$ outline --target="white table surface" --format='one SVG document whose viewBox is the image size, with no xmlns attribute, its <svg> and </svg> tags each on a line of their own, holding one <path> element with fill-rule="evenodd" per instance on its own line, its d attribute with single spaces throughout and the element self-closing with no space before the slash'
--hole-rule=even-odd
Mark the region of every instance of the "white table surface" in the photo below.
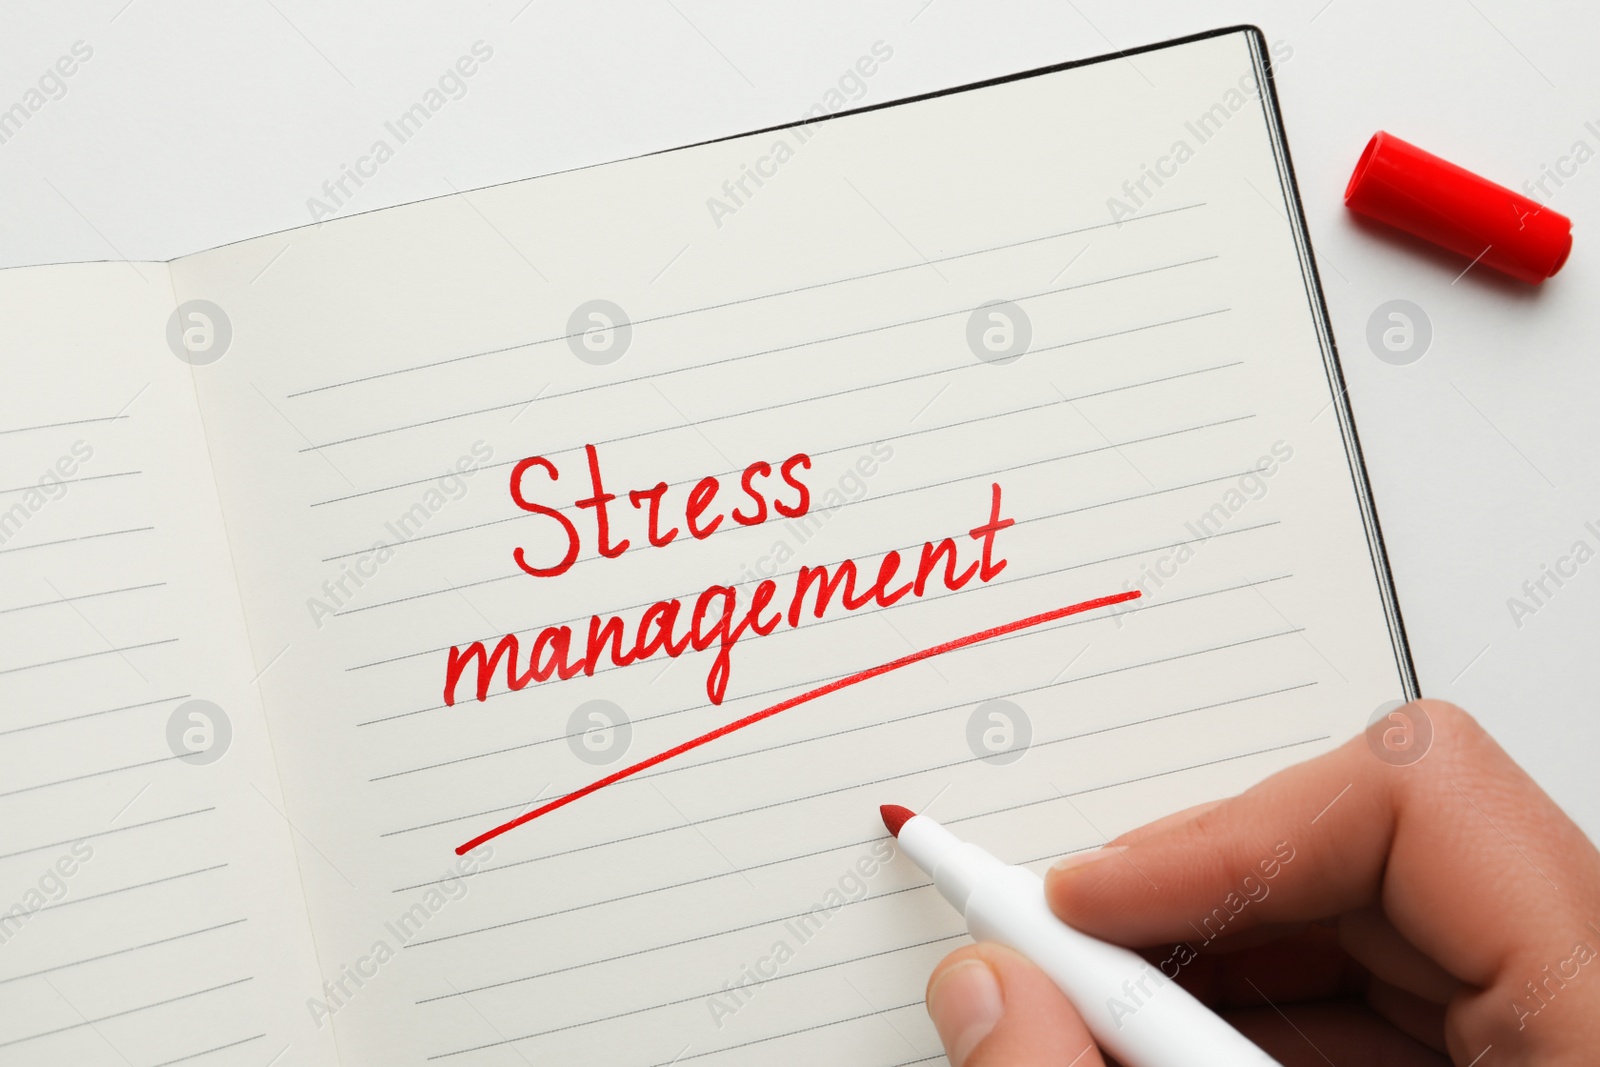
<svg viewBox="0 0 1600 1067">
<path fill-rule="evenodd" d="M 0 109 L 11 106 L 78 40 L 94 54 L 0 150 L 0 266 L 109 258 L 162 259 L 311 221 L 308 203 L 479 39 L 493 47 L 493 59 L 345 205 L 344 212 L 368 210 L 793 120 L 879 39 L 895 54 L 867 84 L 870 103 L 1228 24 L 1252 22 L 1293 51 L 1278 73 L 1286 122 L 1424 692 L 1469 708 L 1595 838 L 1600 836 L 1600 559 L 1591 561 L 1518 627 L 1506 603 L 1581 538 L 1600 550 L 1600 463 L 1600 325 L 1594 313 L 1600 246 L 1587 223 L 1600 215 L 1600 155 L 1578 167 L 1549 203 L 1575 219 L 1577 247 L 1563 274 L 1539 291 L 1499 279 L 1354 224 L 1341 205 L 1342 187 L 1367 136 L 1382 127 L 1517 189 L 1585 141 L 1600 154 L 1600 8 L 1574 0 L 1306 0 L 1295 2 L 1057 0 L 821 0 L 783 6 L 727 0 L 510 1 L 449 4 L 259 0 L 93 0 L 79 4 L 11 5 L 0 19 Z M 1367 320 L 1380 304 L 1401 297 L 1423 307 L 1435 332 L 1430 351 L 1408 367 L 1380 363 L 1365 344 Z"/>
</svg>

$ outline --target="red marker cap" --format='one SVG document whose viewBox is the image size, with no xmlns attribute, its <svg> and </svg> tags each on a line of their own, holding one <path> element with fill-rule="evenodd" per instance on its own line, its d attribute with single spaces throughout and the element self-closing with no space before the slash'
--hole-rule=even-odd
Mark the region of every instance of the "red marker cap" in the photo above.
<svg viewBox="0 0 1600 1067">
<path fill-rule="evenodd" d="M 1538 284 L 1562 269 L 1572 247 L 1571 222 L 1565 216 L 1380 130 L 1368 143 L 1346 189 L 1345 204 L 1351 209 L 1531 284 Z"/>
</svg>

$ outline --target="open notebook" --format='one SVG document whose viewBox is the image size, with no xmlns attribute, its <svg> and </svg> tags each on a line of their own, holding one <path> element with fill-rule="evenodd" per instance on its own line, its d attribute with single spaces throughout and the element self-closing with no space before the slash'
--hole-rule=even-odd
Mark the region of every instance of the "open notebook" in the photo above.
<svg viewBox="0 0 1600 1067">
<path fill-rule="evenodd" d="M 920 997 L 930 965 L 964 940 L 959 921 L 883 837 L 878 804 L 913 805 L 1013 861 L 1040 865 L 1165 812 L 1231 791 L 1353 736 L 1381 704 L 1416 692 L 1257 31 L 1238 29 L 847 114 L 275 234 L 162 264 L 121 262 L 0 271 L 9 379 L 0 406 L 0 1063 L 157 1064 L 909 1064 L 940 1058 Z M 864 678 L 654 764 L 457 854 L 470 841 L 648 758 L 835 681 L 995 627 L 1003 631 Z M 1015 627 L 1042 614 L 1107 597 L 1110 604 Z"/>
</svg>

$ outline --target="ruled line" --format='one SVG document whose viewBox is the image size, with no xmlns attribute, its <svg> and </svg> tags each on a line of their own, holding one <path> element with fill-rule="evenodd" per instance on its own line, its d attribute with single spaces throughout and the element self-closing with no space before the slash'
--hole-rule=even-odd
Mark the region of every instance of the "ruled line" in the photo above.
<svg viewBox="0 0 1600 1067">
<path fill-rule="evenodd" d="M 690 371 L 705 370 L 746 360 L 869 335 L 908 326 L 971 314 L 976 308 L 964 307 L 939 313 L 732 356 L 667 371 L 555 393 L 547 392 L 509 402 L 310 445 L 296 451 L 305 453 L 513 408 L 524 408 L 535 402 L 546 402 L 583 393 Z M 1214 261 L 1221 257 L 1213 255 L 1015 297 L 1020 302 Z M 944 373 L 983 370 L 988 364 L 976 361 L 900 379 L 859 386 L 833 396 L 896 384 Z M 1042 352 L 1121 335 L 1115 333 L 1029 350 Z M 1138 327 L 1121 333 L 1132 333 L 1169 323 L 1157 323 Z M 1228 309 L 1204 313 L 1217 315 Z"/>
<path fill-rule="evenodd" d="M 53 491 L 57 485 L 67 485 L 141 475 L 143 471 L 135 470 L 86 476 L 75 478 L 60 478 L 53 482 L 35 482 L 20 486 L 0 489 L 0 495 L 32 491 L 39 491 L 47 494 Z"/>
<path fill-rule="evenodd" d="M 80 1022 L 0 1043 L 0 1048 L 8 1047 L 57 1035 L 87 1026 L 94 1026 L 100 1023 L 187 1000 L 254 980 L 254 975 L 224 983 L 125 1010 L 104 1015 L 92 1019 L 86 1018 Z"/>
<path fill-rule="evenodd" d="M 35 669 L 110 655 L 179 642 L 179 637 L 174 637 L 127 646 L 114 647 L 37 663 L 0 670 L 0 675 L 8 675 Z"/>
<path fill-rule="evenodd" d="M 32 914 L 46 911 L 55 911 L 68 906 L 79 904 L 148 887 L 167 883 L 226 868 L 230 865 L 226 862 L 210 866 L 166 876 L 98 893 L 47 904 Z"/>
<path fill-rule="evenodd" d="M 465 1052 L 476 1051 L 497 1045 L 523 1041 L 608 1022 L 697 1001 L 726 992 L 721 986 L 688 996 L 583 1021 L 555 1027 L 460 1051 Z M 823 972 L 839 967 L 962 939 L 969 936 L 964 928 L 957 932 L 859 955 L 798 970 L 784 971 L 763 980 L 763 987 L 785 979 Z M 442 996 L 415 1001 L 419 1005 L 458 995 L 446 994 Z M 852 903 L 860 903 L 879 897 L 869 896 Z"/>
<path fill-rule="evenodd" d="M 944 820 L 943 825 L 949 826 L 999 814 L 1006 814 L 1050 803 L 1056 800 L 1099 791 L 1103 788 L 1111 788 L 1134 784 L 1155 779 L 1174 772 L 1159 772 L 1118 782 L 1114 786 L 1100 787 L 1068 793 L 1058 793 L 1054 796 L 1009 805 L 981 813 Z M 1330 740 L 1332 735 L 1323 734 L 1232 756 L 1224 757 L 1185 767 L 1179 770 L 1193 770 L 1251 757 L 1285 751 L 1295 748 Z"/>
<path fill-rule="evenodd" d="M 183 759 L 184 755 L 170 755 L 82 774 L 71 777 L 0 792 L 0 798 L 4 798 L 53 787 L 73 783 L 120 772 Z"/>
<path fill-rule="evenodd" d="M 450 936 L 455 937 L 501 929 L 525 923 L 574 914 L 595 908 L 636 899 L 721 879 L 737 877 L 755 871 L 863 846 L 879 839 L 874 837 L 754 864 L 661 886 L 510 920 Z M 420 1004 L 446 999 L 460 994 L 442 994 L 416 1001 Z M 411 889 L 436 885 L 432 882 Z M 462 877 L 474 877 L 478 872 Z"/>
<path fill-rule="evenodd" d="M 0 548 L 0 554 L 5 554 L 58 545 L 144 532 L 154 531 L 154 526 L 138 527 L 77 536 L 15 547 Z"/>
<path fill-rule="evenodd" d="M 1006 250 L 1103 229 L 1117 227 L 1120 223 L 1098 223 L 1092 225 L 936 258 L 795 287 L 631 320 L 630 325 L 637 326 L 740 305 L 752 302 L 824 288 L 920 268 L 930 263 L 950 262 L 996 251 Z M 561 342 L 582 334 L 563 333 L 538 339 L 314 387 L 287 394 L 286 400 L 370 381 L 458 363 L 542 344 Z M 1203 202 L 1138 215 L 1124 221 L 1131 222 L 1184 212 L 1206 206 Z"/>
<path fill-rule="evenodd" d="M 246 922 L 248 918 L 241 918 L 154 940 L 140 944 L 10 977 L 0 978 L 0 985 L 6 984 L 142 950 L 148 948 L 210 933 Z"/>
<path fill-rule="evenodd" d="M 686 1055 L 681 1053 L 670 1060 L 656 1062 L 647 1067 L 671 1067 L 688 1061 L 721 1054 L 862 1020 L 879 1018 L 886 1013 L 922 1005 L 924 1001 L 920 997 L 916 1000 L 879 1009 L 870 1007 L 867 1012 L 801 1027 L 783 1033 L 751 1039 L 716 1049 Z M 941 1058 L 937 1055 L 909 1062 L 912 1063 L 927 1062 Z"/>
<path fill-rule="evenodd" d="M 5 435 L 28 432 L 39 430 L 94 424 L 132 418 L 124 414 L 118 414 L 113 416 L 81 419 L 0 430 L 0 435 Z"/>
<path fill-rule="evenodd" d="M 191 694 L 186 693 L 170 697 L 71 716 L 65 718 L 0 730 L 0 737 L 97 717 L 123 711 L 134 710 L 169 703 L 179 700 L 187 699 Z"/>
<path fill-rule="evenodd" d="M 638 956 L 708 940 L 800 918 L 811 913 L 806 911 L 768 918 L 741 926 L 712 931 L 708 933 L 632 951 L 609 957 L 564 966 L 536 973 L 459 990 L 456 995 L 463 996 L 594 967 L 623 961 Z M 878 900 L 929 887 L 930 882 L 888 891 L 866 899 Z"/>
<path fill-rule="evenodd" d="M 660 1061 L 648 1067 L 670 1067 L 692 1060 L 725 1053 L 857 1021 L 878 1018 L 885 1013 L 920 1006 L 924 1003 L 921 997 L 915 1000 L 881 1009 L 874 1008 L 864 1013 L 805 1026 L 783 1033 L 756 1038 L 715 1049 L 687 1055 L 681 1053 L 670 1060 Z M 935 1056 L 913 1063 L 939 1059 Z"/>
<path fill-rule="evenodd" d="M 211 805 L 202 808 L 111 829 L 98 830 L 57 841 L 35 846 L 0 855 L 0 861 L 73 844 L 80 841 L 93 840 L 142 828 L 216 811 L 216 807 Z"/>
<path fill-rule="evenodd" d="M 253 1042 L 265 1038 L 266 1034 L 263 1033 L 212 1047 L 193 1053 L 152 1065 L 152 1067 L 171 1067 L 176 1064 L 187 1062 L 210 1054 Z"/>
<path fill-rule="evenodd" d="M 7 608 L 0 608 L 0 615 L 71 603 L 82 600 L 96 599 L 123 593 L 146 590 L 166 586 L 168 582 L 161 581 L 92 593 L 81 594 Z"/>
<path fill-rule="evenodd" d="M 482 1045 L 462 1049 L 444 1055 L 456 1055 L 501 1046 L 641 1014 L 703 999 L 727 991 L 720 987 L 714 990 L 585 1021 L 551 1028 Z M 955 933 L 798 970 L 783 972 L 763 981 L 763 986 L 788 978 L 817 973 L 850 964 L 956 940 L 968 937 L 964 929 Z M 867 897 L 848 903 L 863 903 L 867 900 L 877 900 L 893 893 Z M 896 893 L 931 887 L 931 883 L 923 883 L 905 890 L 892 891 Z M 418 1004 L 443 998 L 430 998 Z"/>
</svg>

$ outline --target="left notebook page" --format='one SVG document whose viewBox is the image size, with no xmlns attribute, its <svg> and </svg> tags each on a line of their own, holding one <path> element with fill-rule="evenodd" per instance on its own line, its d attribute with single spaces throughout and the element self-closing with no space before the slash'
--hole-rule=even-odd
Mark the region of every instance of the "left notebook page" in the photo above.
<svg viewBox="0 0 1600 1067">
<path fill-rule="evenodd" d="M 6 387 L 0 391 L 0 830 L 0 1064 L 234 1067 L 325 1067 L 336 1063 L 330 1026 L 318 1026 L 302 1007 L 320 979 L 256 681 L 268 665 L 252 662 L 194 391 L 192 368 L 218 340 L 202 307 L 177 321 L 167 265 L 119 262 L 0 270 Z"/>
</svg>

